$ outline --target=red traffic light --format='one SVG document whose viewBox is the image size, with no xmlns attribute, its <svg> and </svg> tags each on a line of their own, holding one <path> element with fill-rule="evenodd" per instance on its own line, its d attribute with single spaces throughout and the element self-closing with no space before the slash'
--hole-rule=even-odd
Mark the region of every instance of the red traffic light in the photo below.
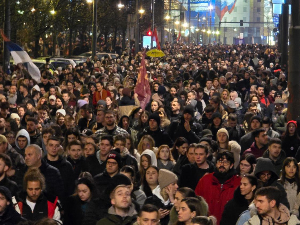
<svg viewBox="0 0 300 225">
<path fill-rule="evenodd" d="M 152 36 L 152 31 L 150 29 L 147 33 L 148 36 Z"/>
</svg>

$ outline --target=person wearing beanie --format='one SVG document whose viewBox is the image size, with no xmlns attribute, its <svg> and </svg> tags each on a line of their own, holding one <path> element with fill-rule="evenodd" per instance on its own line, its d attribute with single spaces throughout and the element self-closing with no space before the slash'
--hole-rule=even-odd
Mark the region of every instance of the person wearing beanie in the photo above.
<svg viewBox="0 0 300 225">
<path fill-rule="evenodd" d="M 241 148 L 239 144 L 235 141 L 229 141 L 229 135 L 228 131 L 224 128 L 222 128 L 218 130 L 217 134 L 217 138 L 218 148 L 219 146 L 218 152 L 227 151 L 227 150 L 233 153 L 234 155 L 234 159 L 235 163 L 234 164 L 234 168 L 237 168 L 239 164 L 240 160 L 240 154 Z"/>
<path fill-rule="evenodd" d="M 194 116 L 195 110 L 194 112 L 194 107 L 190 105 L 188 105 L 184 107 L 183 114 L 178 118 L 180 119 L 176 120 L 172 121 L 172 122 L 169 127 L 169 134 L 172 139 L 172 140 L 176 140 L 179 137 L 185 137 L 188 141 L 190 143 L 197 143 L 200 141 L 201 133 L 203 129 L 201 125 L 195 120 Z"/>
<path fill-rule="evenodd" d="M 220 128 L 224 127 L 221 113 L 217 112 L 214 112 L 212 116 L 212 123 L 207 126 L 207 129 L 210 129 L 212 133 L 212 138 L 213 140 L 217 140 L 217 132 Z"/>
<path fill-rule="evenodd" d="M 97 103 L 97 109 L 105 109 L 106 107 L 106 101 L 104 100 L 99 100 Z"/>
<path fill-rule="evenodd" d="M 20 223 L 18 222 L 22 222 L 27 221 L 16 211 L 12 202 L 12 197 L 9 189 L 3 186 L 0 186 L 0 206 L 1 204 L 0 211 L 0 223 L 3 224 L 11 225 Z"/>
<path fill-rule="evenodd" d="M 232 199 L 234 195 L 235 190 L 240 184 L 241 178 L 236 173 L 234 166 L 234 156 L 232 152 L 227 151 L 223 151 L 218 153 L 216 157 L 216 168 L 215 172 L 206 174 L 201 178 L 196 187 L 195 191 L 196 195 L 203 197 L 206 201 L 208 203 L 210 214 L 216 217 L 219 225 L 221 220 L 224 208 L 228 201 Z"/>
<path fill-rule="evenodd" d="M 147 127 L 143 130 L 138 133 L 138 143 L 144 135 L 149 135 L 154 139 L 155 143 L 155 147 L 158 147 L 164 144 L 169 145 L 167 146 L 172 147 L 173 143 L 172 139 L 170 137 L 160 126 L 160 118 L 158 113 L 152 113 L 151 115 L 150 113 L 148 120 L 149 126 Z"/>
<path fill-rule="evenodd" d="M 177 181 L 178 181 L 178 177 L 172 172 L 168 170 L 164 169 L 160 169 L 159 172 L 158 178 L 159 186 L 153 190 L 153 196 L 147 198 L 144 204 L 151 204 L 156 206 L 161 210 L 163 215 L 164 213 L 164 217 L 160 219 L 160 224 L 163 225 L 167 225 L 169 221 L 169 215 L 170 211 L 173 206 L 175 199 L 175 194 L 178 188 Z"/>
</svg>

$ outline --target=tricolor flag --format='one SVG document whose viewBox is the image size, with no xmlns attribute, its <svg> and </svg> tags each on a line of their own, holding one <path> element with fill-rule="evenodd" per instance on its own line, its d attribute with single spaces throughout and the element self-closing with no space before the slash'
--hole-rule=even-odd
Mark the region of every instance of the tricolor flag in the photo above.
<svg viewBox="0 0 300 225">
<path fill-rule="evenodd" d="M 144 110 L 146 106 L 150 100 L 151 96 L 151 92 L 150 88 L 149 81 L 146 69 L 145 62 L 145 53 L 144 51 L 143 55 L 137 81 L 135 91 L 138 95 L 138 100 L 139 98 L 141 108 Z"/>
<path fill-rule="evenodd" d="M 158 50 L 161 50 L 160 42 L 159 41 L 157 31 L 155 27 L 153 33 L 152 37 L 155 42 L 156 40 L 156 45 Z"/>
<path fill-rule="evenodd" d="M 3 31 L 1 31 L 1 34 L 5 43 L 5 44 L 10 52 L 15 64 L 17 64 L 21 63 L 26 65 L 28 72 L 31 76 L 36 82 L 40 83 L 41 74 L 39 69 L 32 61 L 27 52 L 22 49 L 21 47 L 16 44 L 12 42 L 4 35 Z"/>
<path fill-rule="evenodd" d="M 215 5 L 215 10 L 221 22 L 226 12 L 230 12 L 228 13 L 231 14 L 235 7 L 235 5 L 237 0 L 216 0 Z"/>
</svg>

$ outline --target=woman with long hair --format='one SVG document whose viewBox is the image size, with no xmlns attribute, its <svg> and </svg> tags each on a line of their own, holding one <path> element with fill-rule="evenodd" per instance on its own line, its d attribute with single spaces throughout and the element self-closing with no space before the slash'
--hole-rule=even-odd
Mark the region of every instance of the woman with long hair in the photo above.
<svg viewBox="0 0 300 225">
<path fill-rule="evenodd" d="M 141 139 L 138 145 L 138 148 L 137 149 L 139 154 L 141 154 L 147 149 L 153 150 L 153 149 L 155 146 L 155 142 L 153 138 L 151 137 L 153 136 L 148 135 L 144 135 Z"/>
<path fill-rule="evenodd" d="M 140 162 L 140 155 L 135 147 L 135 145 L 131 135 L 126 135 L 126 141 L 125 146 L 128 150 L 131 155 L 135 157 L 138 163 Z"/>
<path fill-rule="evenodd" d="M 182 137 L 178 137 L 175 141 L 175 142 L 171 151 L 173 157 L 176 162 L 182 157 L 186 157 L 185 154 L 188 148 L 189 144 L 186 138 Z"/>
<path fill-rule="evenodd" d="M 299 193 L 300 189 L 299 168 L 296 159 L 292 157 L 288 157 L 284 160 L 282 168 L 282 173 L 279 181 L 283 186 L 287 194 L 287 199 L 289 203 L 290 207 L 290 210 L 291 214 L 295 214 L 295 215 L 299 216 L 300 197 Z"/>
<path fill-rule="evenodd" d="M 182 200 L 179 207 L 178 215 L 178 219 L 175 225 L 192 225 L 192 219 L 197 216 L 208 216 L 202 214 L 203 212 L 199 199 L 194 197 L 187 197 L 189 198 L 182 199 Z"/>
<path fill-rule="evenodd" d="M 300 145 L 300 139 L 297 132 L 297 122 L 292 120 L 290 122 L 289 120 L 286 126 L 286 130 L 284 135 L 282 138 L 282 148 L 285 152 L 287 157 L 295 157 L 299 162 L 300 156 L 300 151 L 297 151 Z"/>
<path fill-rule="evenodd" d="M 64 218 L 64 224 L 69 225 L 81 225 L 83 221 L 87 207 L 88 207 L 90 201 L 97 196 L 97 190 L 92 177 L 88 172 L 87 175 L 85 175 L 77 181 L 75 193 L 71 196 L 67 198 L 66 203 Z"/>
<path fill-rule="evenodd" d="M 143 129 L 144 129 L 149 125 L 148 122 L 149 117 L 150 113 L 147 111 L 142 111 L 142 113 L 140 115 L 138 119 L 138 122 L 135 126 L 134 124 L 132 128 L 138 131 L 143 131 Z"/>
<path fill-rule="evenodd" d="M 240 186 L 235 190 L 233 199 L 232 199 L 225 205 L 221 221 L 220 220 L 220 225 L 231 225 L 235 224 L 238 220 L 241 213 L 248 209 L 249 205 L 253 201 L 258 182 L 256 177 L 252 175 L 247 174 L 242 177 L 240 184 Z"/>
<path fill-rule="evenodd" d="M 169 147 L 168 145 L 161 145 L 158 149 L 158 151 L 156 155 L 157 161 L 157 165 L 159 169 L 167 169 L 171 171 L 173 171 L 174 166 L 175 164 L 175 160 L 174 160 Z"/>
<path fill-rule="evenodd" d="M 158 183 L 158 179 L 159 169 L 155 166 L 150 165 L 145 171 L 144 175 L 142 179 L 141 191 L 142 189 L 148 198 L 149 197 L 153 195 L 153 190 L 159 185 Z"/>
<path fill-rule="evenodd" d="M 229 100 L 230 100 L 230 95 L 229 97 L 230 94 L 228 90 L 227 89 L 223 89 L 221 97 L 221 100 L 224 105 L 226 105 Z"/>
<path fill-rule="evenodd" d="M 80 134 L 78 130 L 79 129 L 73 128 L 69 128 L 71 129 L 67 129 L 65 133 L 64 143 L 63 146 L 65 151 L 67 151 L 67 147 L 71 141 L 80 140 Z"/>
<path fill-rule="evenodd" d="M 171 210 L 170 213 L 170 218 L 169 225 L 171 225 L 175 224 L 178 219 L 178 212 L 180 208 L 180 204 L 183 199 L 191 197 L 198 198 L 200 201 L 201 211 L 201 215 L 207 215 L 208 213 L 208 205 L 204 199 L 200 196 L 196 196 L 195 192 L 191 188 L 185 187 L 183 187 L 178 189 L 175 195 L 174 205 Z"/>
<path fill-rule="evenodd" d="M 236 169 L 238 174 L 241 176 L 248 174 L 253 174 L 255 166 L 257 162 L 255 156 L 253 154 L 249 153 L 247 154 L 242 156 L 240 160 L 239 166 Z"/>
</svg>

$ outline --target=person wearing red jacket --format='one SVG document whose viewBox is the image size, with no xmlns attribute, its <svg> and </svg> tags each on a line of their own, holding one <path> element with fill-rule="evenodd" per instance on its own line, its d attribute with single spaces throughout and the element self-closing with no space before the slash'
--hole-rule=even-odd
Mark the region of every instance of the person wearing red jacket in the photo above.
<svg viewBox="0 0 300 225">
<path fill-rule="evenodd" d="M 217 218 L 217 224 L 219 225 L 221 220 L 222 214 L 225 206 L 227 202 L 233 198 L 234 192 L 236 188 L 240 185 L 241 178 L 237 175 L 235 170 L 233 166 L 234 166 L 234 158 L 233 153 L 227 151 L 218 154 L 216 158 L 216 172 L 211 173 L 207 174 L 200 179 L 195 190 L 196 195 L 203 197 L 206 201 L 208 203 L 210 214 Z"/>
</svg>

